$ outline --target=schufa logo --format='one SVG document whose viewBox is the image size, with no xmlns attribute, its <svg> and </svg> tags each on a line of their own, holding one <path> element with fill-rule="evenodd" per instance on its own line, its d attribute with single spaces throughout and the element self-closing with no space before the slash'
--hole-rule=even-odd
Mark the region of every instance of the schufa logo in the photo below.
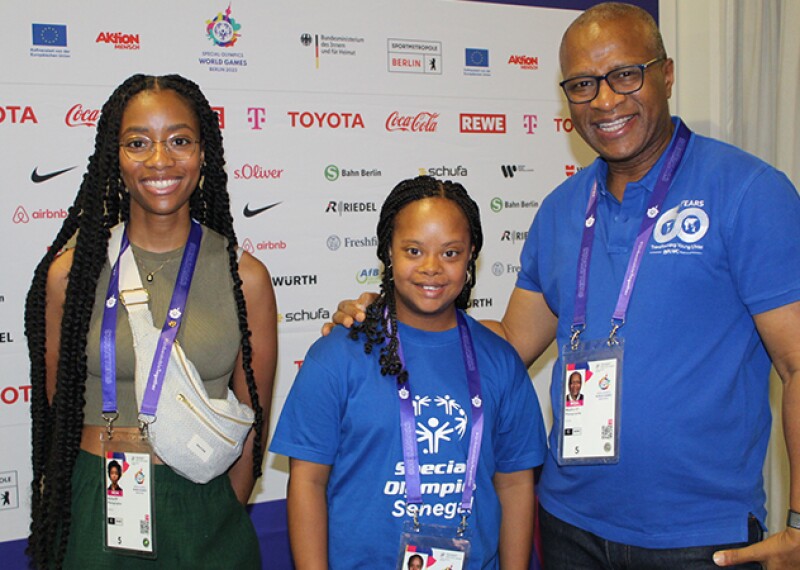
<svg viewBox="0 0 800 570">
<path fill-rule="evenodd" d="M 401 115 L 396 111 L 388 115 L 385 126 L 386 130 L 390 132 L 398 131 L 417 132 L 435 132 L 438 127 L 438 123 L 439 113 L 421 112 L 414 115 Z"/>
<path fill-rule="evenodd" d="M 78 126 L 96 127 L 97 122 L 101 113 L 100 109 L 86 109 L 79 103 L 69 109 L 65 117 L 65 124 L 70 127 L 80 127 Z"/>
</svg>

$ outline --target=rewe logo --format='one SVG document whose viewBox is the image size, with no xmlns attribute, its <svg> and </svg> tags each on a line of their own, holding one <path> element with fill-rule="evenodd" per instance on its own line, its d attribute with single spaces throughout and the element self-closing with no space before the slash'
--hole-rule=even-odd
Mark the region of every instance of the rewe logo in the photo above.
<svg viewBox="0 0 800 570">
<path fill-rule="evenodd" d="M 460 114 L 460 132 L 465 133 L 502 134 L 506 133 L 506 114 Z"/>
</svg>

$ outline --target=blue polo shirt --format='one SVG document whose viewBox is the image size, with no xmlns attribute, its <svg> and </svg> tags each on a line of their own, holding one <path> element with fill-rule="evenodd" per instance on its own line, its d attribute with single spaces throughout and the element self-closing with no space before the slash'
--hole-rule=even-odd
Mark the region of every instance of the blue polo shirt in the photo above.
<svg viewBox="0 0 800 570">
<path fill-rule="evenodd" d="M 747 540 L 747 513 L 754 513 L 763 523 L 765 516 L 762 468 L 769 437 L 771 418 L 768 399 L 770 360 L 754 326 L 753 315 L 800 300 L 800 198 L 787 177 L 759 159 L 725 143 L 693 134 L 646 249 L 625 322 L 619 333 L 625 340 L 621 395 L 622 403 L 618 465 L 558 466 L 555 459 L 562 410 L 554 408 L 554 427 L 539 489 L 542 505 L 558 518 L 610 540 L 648 548 L 673 548 L 727 543 Z M 664 155 L 642 180 L 628 184 L 621 203 L 606 190 L 607 164 L 601 158 L 563 183 L 544 200 L 524 244 L 517 287 L 542 293 L 558 320 L 557 339 L 559 350 L 568 342 L 574 308 L 577 261 L 589 192 L 596 181 L 599 189 L 597 224 L 589 277 L 586 340 L 608 337 L 611 319 L 634 241 L 664 159 Z M 560 402 L 561 358 L 553 365 L 552 402 Z"/>
</svg>

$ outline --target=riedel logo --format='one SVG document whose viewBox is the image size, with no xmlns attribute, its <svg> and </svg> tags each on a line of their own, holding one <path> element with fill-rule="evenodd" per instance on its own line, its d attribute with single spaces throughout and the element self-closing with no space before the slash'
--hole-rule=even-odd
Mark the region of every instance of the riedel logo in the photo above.
<svg viewBox="0 0 800 570">
<path fill-rule="evenodd" d="M 361 128 L 365 128 L 364 122 L 360 113 L 329 113 L 289 111 L 287 114 L 289 115 L 291 127 L 302 127 L 307 129 L 311 127 L 336 129 L 343 128 L 348 129 Z"/>
<path fill-rule="evenodd" d="M 78 103 L 69 109 L 65 117 L 65 124 L 70 127 L 77 127 L 81 126 L 96 127 L 97 122 L 101 113 L 100 109 L 85 109 L 82 104 Z"/>
<path fill-rule="evenodd" d="M 401 115 L 396 111 L 388 115 L 385 126 L 386 130 L 392 132 L 396 131 L 417 132 L 435 132 L 438 127 L 438 121 L 439 113 L 421 112 L 414 115 Z"/>
<path fill-rule="evenodd" d="M 460 114 L 460 132 L 465 133 L 502 134 L 506 133 L 506 114 Z"/>
</svg>

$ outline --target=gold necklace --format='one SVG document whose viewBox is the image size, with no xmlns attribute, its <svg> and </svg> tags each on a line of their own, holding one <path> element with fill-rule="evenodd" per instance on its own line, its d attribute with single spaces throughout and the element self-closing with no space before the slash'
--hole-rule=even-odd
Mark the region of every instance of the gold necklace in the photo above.
<svg viewBox="0 0 800 570">
<path fill-rule="evenodd" d="M 146 276 L 146 280 L 148 283 L 152 283 L 155 275 L 160 271 L 169 263 L 177 259 L 177 257 L 166 260 L 157 268 L 152 271 L 148 272 Z"/>
</svg>

